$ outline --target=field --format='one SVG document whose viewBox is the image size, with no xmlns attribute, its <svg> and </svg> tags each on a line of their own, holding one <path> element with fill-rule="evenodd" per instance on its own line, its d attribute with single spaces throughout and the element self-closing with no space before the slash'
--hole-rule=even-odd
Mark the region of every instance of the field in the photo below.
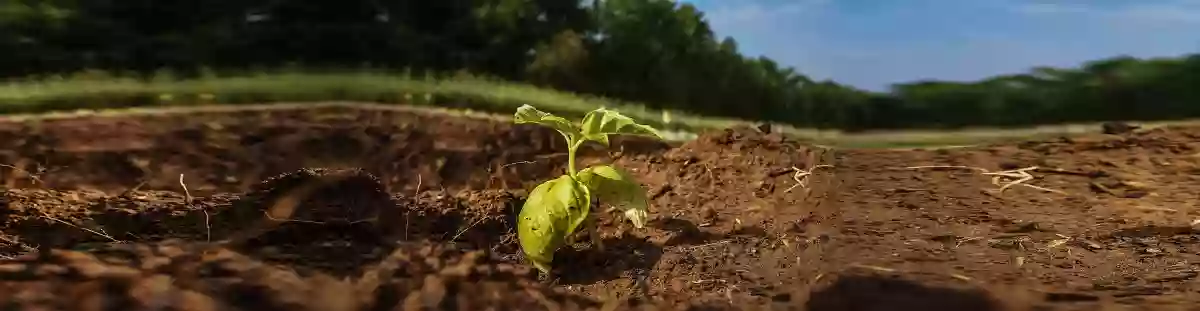
<svg viewBox="0 0 1200 311">
<path fill-rule="evenodd" d="M 219 109 L 181 113 L 125 114 L 46 118 L 11 118 L 0 123 L 2 178 L 6 188 L 0 221 L 0 306 L 53 306 L 95 310 L 159 310 L 168 304 L 187 310 L 481 310 L 486 307 L 515 310 L 637 309 L 744 310 L 1064 310 L 1185 309 L 1200 302 L 1200 234 L 1192 228 L 1200 173 L 1200 128 L 1162 127 L 1119 136 L 1092 134 L 1030 142 L 932 150 L 825 149 L 748 127 L 706 131 L 694 140 L 672 143 L 627 139 L 615 140 L 612 153 L 596 148 L 584 152 L 582 164 L 611 161 L 634 172 L 652 199 L 648 228 L 636 229 L 607 215 L 601 217 L 604 251 L 583 244 L 557 254 L 555 278 L 540 281 L 520 256 L 512 227 L 527 188 L 563 172 L 565 147 L 557 133 L 488 116 L 384 107 L 333 105 L 307 108 Z"/>
<path fill-rule="evenodd" d="M 459 74 L 448 77 L 422 77 L 366 70 L 340 71 L 273 70 L 242 73 L 230 76 L 207 75 L 188 79 L 177 79 L 166 73 L 146 80 L 97 71 L 87 71 L 63 77 L 57 76 L 9 81 L 0 85 L 0 115 L 26 114 L 42 118 L 44 114 L 73 116 L 78 109 L 88 113 L 125 113 L 126 108 L 151 113 L 216 105 L 226 106 L 220 109 L 255 109 L 263 105 L 310 106 L 315 102 L 339 102 L 394 104 L 460 113 L 467 111 L 508 115 L 525 103 L 559 115 L 578 118 L 598 106 L 613 108 L 644 123 L 666 131 L 672 139 L 692 139 L 697 131 L 751 125 L 745 120 L 694 114 L 676 110 L 661 111 L 644 104 L 549 89 L 487 77 Z M 832 129 L 797 128 L 783 124 L 771 124 L 775 130 L 820 146 L 852 148 L 898 148 L 977 145 L 981 143 L 1010 142 L 1098 132 L 1100 123 L 1079 123 L 1016 128 L 971 128 L 948 130 L 871 131 L 859 133 L 849 133 Z M 1145 128 L 1200 124 L 1197 120 L 1143 122 Z"/>
</svg>

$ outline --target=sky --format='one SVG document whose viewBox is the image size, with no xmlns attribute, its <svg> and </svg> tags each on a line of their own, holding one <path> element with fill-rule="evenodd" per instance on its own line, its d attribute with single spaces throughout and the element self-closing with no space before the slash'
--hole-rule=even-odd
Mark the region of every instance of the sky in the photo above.
<svg viewBox="0 0 1200 311">
<path fill-rule="evenodd" d="M 890 84 L 929 79 L 971 81 L 1001 74 L 1022 73 L 1036 66 L 1075 67 L 1087 61 L 1123 55 L 1138 57 L 1177 56 L 1200 52 L 1200 0 L 804 0 L 679 0 L 697 6 L 718 36 L 735 38 L 743 55 L 766 56 L 815 79 L 828 79 L 868 90 L 885 91 Z"/>
</svg>

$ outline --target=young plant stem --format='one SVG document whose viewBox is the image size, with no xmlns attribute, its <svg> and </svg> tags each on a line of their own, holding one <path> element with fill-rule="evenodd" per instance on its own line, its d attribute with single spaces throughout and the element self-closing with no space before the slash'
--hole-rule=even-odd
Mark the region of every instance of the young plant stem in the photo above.
<svg viewBox="0 0 1200 311">
<path fill-rule="evenodd" d="M 586 140 L 579 139 L 575 139 L 569 144 L 568 157 L 568 175 L 575 179 L 576 176 L 576 155 L 578 147 Z"/>
</svg>

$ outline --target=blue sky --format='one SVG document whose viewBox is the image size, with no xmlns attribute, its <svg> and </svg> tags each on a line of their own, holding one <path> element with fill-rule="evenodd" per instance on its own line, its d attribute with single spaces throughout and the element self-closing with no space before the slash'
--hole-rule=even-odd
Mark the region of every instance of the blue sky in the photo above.
<svg viewBox="0 0 1200 311">
<path fill-rule="evenodd" d="M 975 80 L 994 75 L 1023 72 L 1035 66 L 1073 67 L 1090 60 L 1121 55 L 1140 57 L 1174 56 L 1200 52 L 1200 0 L 873 0 L 680 0 L 697 5 L 719 37 L 735 37 L 744 55 L 765 55 L 816 79 L 828 79 L 871 90 L 886 90 L 888 84 L 923 79 Z"/>
</svg>

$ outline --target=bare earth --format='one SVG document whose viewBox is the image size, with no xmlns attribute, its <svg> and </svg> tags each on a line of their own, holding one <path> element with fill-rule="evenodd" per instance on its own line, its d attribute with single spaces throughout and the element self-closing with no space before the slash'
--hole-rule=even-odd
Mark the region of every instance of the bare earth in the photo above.
<svg viewBox="0 0 1200 311">
<path fill-rule="evenodd" d="M 1121 136 L 1097 135 L 1011 145 L 945 150 L 825 150 L 749 128 L 710 132 L 679 146 L 634 139 L 618 140 L 611 155 L 598 148 L 585 152 L 582 165 L 611 161 L 632 171 L 644 184 L 652 200 L 650 225 L 640 230 L 608 215 L 602 216 L 605 250 L 582 244 L 558 253 L 554 278 L 541 281 L 520 256 L 512 228 L 526 189 L 564 172 L 565 149 L 556 132 L 492 120 L 431 113 L 326 107 L 318 109 L 196 113 L 0 122 L 0 163 L 5 192 L 0 210 L 0 305 L 6 310 L 439 310 L 1067 310 L 1185 310 L 1200 305 L 1200 233 L 1193 227 L 1200 190 L 1200 128 L 1160 128 Z"/>
</svg>

